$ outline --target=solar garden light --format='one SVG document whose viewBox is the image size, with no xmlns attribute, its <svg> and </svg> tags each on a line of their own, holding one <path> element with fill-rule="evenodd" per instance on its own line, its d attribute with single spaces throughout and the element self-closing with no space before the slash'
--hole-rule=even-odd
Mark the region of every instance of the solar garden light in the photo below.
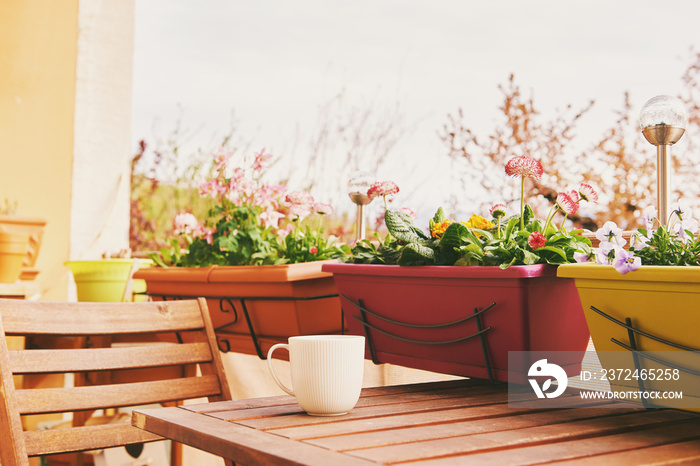
<svg viewBox="0 0 700 466">
<path fill-rule="evenodd" d="M 364 211 L 364 206 L 370 202 L 367 192 L 373 181 L 372 177 L 368 172 L 360 171 L 353 174 L 348 184 L 349 192 L 349 196 L 353 203 L 357 204 L 356 231 L 355 239 L 357 240 L 364 239 L 365 235 L 366 225 Z"/>
<path fill-rule="evenodd" d="M 640 126 L 647 141 L 657 147 L 657 197 L 658 217 L 660 222 L 665 225 L 668 221 L 669 209 L 670 177 L 671 168 L 670 161 L 670 146 L 678 142 L 684 133 L 688 122 L 688 114 L 683 104 L 679 99 L 666 95 L 661 95 L 652 98 L 645 103 L 640 114 Z"/>
</svg>

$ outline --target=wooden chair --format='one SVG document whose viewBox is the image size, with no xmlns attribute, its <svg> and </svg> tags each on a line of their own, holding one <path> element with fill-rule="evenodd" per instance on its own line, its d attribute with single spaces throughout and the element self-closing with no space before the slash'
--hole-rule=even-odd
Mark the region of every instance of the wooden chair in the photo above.
<svg viewBox="0 0 700 466">
<path fill-rule="evenodd" d="M 207 397 L 210 401 L 231 400 L 231 395 L 205 300 L 127 303 L 47 302 L 0 299 L 0 461 L 2 466 L 29 465 L 28 457 L 68 452 L 78 452 L 154 441 L 162 438 L 126 424 L 83 425 L 86 417 L 94 411 L 172 402 Z M 59 388 L 16 388 L 12 376 L 72 373 L 75 383 Z M 73 425 L 66 428 L 42 430 L 24 430 L 22 421 L 35 414 L 72 412 Z M 26 349 L 9 351 L 5 336 L 26 336 Z M 41 344 L 42 339 L 51 338 L 52 344 Z"/>
</svg>

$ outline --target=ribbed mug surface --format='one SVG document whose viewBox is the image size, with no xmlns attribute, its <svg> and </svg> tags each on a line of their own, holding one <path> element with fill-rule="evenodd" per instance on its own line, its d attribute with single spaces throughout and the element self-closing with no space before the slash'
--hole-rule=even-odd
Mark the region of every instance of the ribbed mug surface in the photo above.
<svg viewBox="0 0 700 466">
<path fill-rule="evenodd" d="M 287 347 L 289 351 L 292 388 L 288 389 L 279 382 L 272 371 L 273 376 L 280 387 L 296 397 L 298 403 L 308 414 L 325 416 L 345 414 L 355 406 L 359 398 L 362 386 L 364 367 L 364 337 L 345 335 L 315 335 L 290 337 L 288 346 L 284 344 L 276 345 L 270 349 L 269 356 L 276 347 Z"/>
</svg>

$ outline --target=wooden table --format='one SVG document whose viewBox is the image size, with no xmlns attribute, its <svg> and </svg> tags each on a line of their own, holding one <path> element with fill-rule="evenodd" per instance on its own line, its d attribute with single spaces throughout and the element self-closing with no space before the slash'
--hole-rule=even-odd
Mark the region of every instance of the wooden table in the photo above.
<svg viewBox="0 0 700 466">
<path fill-rule="evenodd" d="M 312 417 L 303 413 L 292 397 L 282 396 L 133 411 L 133 425 L 242 464 L 321 465 L 416 464 L 420 465 L 489 464 L 534 464 L 544 462 L 587 464 L 657 464 L 684 460 L 693 464 L 700 462 L 700 414 L 667 409 L 644 409 L 637 407 L 616 407 L 619 403 L 599 402 L 593 407 L 566 409 L 529 409 L 508 407 L 507 385 L 474 380 L 454 381 L 363 389 L 359 404 L 347 415 L 336 417 Z"/>
</svg>

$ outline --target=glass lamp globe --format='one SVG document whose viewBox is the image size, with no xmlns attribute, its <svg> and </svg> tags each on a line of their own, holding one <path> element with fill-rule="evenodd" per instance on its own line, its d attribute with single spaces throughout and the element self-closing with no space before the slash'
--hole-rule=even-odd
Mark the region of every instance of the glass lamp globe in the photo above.
<svg viewBox="0 0 700 466">
<path fill-rule="evenodd" d="M 365 205 L 369 203 L 369 199 L 367 196 L 367 192 L 374 180 L 372 175 L 368 172 L 364 171 L 358 171 L 352 175 L 348 183 L 349 196 L 354 203 L 360 205 Z"/>
<path fill-rule="evenodd" d="M 681 127 L 685 129 L 688 122 L 688 114 L 682 102 L 678 99 L 674 97 L 666 95 L 659 95 L 648 100 L 643 107 L 640 114 L 640 124 L 641 130 L 650 126 L 664 125 Z"/>
</svg>

